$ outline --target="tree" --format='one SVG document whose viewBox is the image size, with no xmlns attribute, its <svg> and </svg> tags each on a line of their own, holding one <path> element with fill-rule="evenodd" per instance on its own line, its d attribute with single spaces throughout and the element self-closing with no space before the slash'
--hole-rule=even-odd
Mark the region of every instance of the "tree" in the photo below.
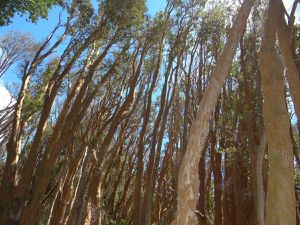
<svg viewBox="0 0 300 225">
<path fill-rule="evenodd" d="M 8 25 L 12 22 L 11 19 L 16 13 L 21 15 L 22 16 L 27 13 L 31 22 L 36 22 L 39 17 L 46 18 L 48 14 L 48 10 L 54 5 L 60 4 L 63 1 L 59 0 L 33 0 L 35 1 L 25 0 L 26 1 L 20 0 L 13 1 L 7 0 L 3 0 L 5 1 L 1 1 L 0 6 L 1 10 L 0 11 L 0 26 Z"/>
<path fill-rule="evenodd" d="M 295 224 L 295 211 L 294 182 L 299 186 L 299 126 L 295 123 L 293 105 L 298 116 L 298 70 L 299 42 L 293 17 L 298 0 L 294 5 L 287 24 L 284 18 L 285 10 L 280 0 L 271 0 L 268 8 L 261 1 L 245 0 L 241 5 L 236 1 L 196 1 L 192 0 L 178 1 L 168 0 L 165 9 L 153 17 L 146 14 L 145 0 L 100 0 L 97 4 L 81 0 L 66 1 L 66 17 L 59 17 L 59 22 L 45 40 L 37 44 L 19 34 L 12 33 L 4 35 L 2 60 L 8 55 L 7 64 L 2 63 L 2 74 L 7 74 L 7 68 L 14 63 L 19 63 L 15 70 L 19 73 L 20 86 L 15 95 L 16 103 L 0 112 L 0 225 L 55 224 L 116 225 L 140 224 L 263 225 L 276 224 Z M 284 74 L 282 61 L 287 69 Z M 279 44 L 277 49 L 275 33 Z M 291 109 L 289 118 L 287 106 Z"/>
<path fill-rule="evenodd" d="M 275 47 L 276 37 L 276 25 L 281 2 L 280 0 L 271 0 L 269 4 L 267 16 L 265 22 L 263 35 L 259 57 L 259 64 L 261 75 L 262 87 L 262 91 L 264 99 L 263 106 L 263 116 L 268 146 L 269 165 L 266 204 L 266 225 L 284 224 L 291 225 L 296 224 L 295 185 L 293 174 L 293 149 L 291 139 L 289 133 L 289 115 L 286 107 L 284 89 L 283 66 Z M 286 189 L 283 197 L 281 189 Z"/>
<path fill-rule="evenodd" d="M 241 37 L 245 28 L 247 19 L 253 5 L 255 1 L 249 0 L 245 0 L 237 16 L 234 24 L 229 34 L 228 40 L 214 70 L 199 106 L 200 110 L 191 128 L 187 151 L 184 156 L 180 167 L 178 185 L 178 200 L 176 217 L 171 225 L 187 225 L 196 223 L 195 214 L 199 182 L 197 178 L 197 174 L 200 154 L 203 150 L 209 129 L 209 121 L 212 111 L 215 106 L 223 84 L 227 75 L 235 53 L 239 40 Z"/>
<path fill-rule="evenodd" d="M 27 58 L 29 59 L 33 54 L 33 52 L 37 50 L 38 45 L 33 41 L 32 36 L 31 38 L 29 34 L 22 34 L 18 32 L 10 31 L 10 32 L 6 34 L 0 38 L 0 79 L 6 71 L 14 64 L 22 59 Z"/>
</svg>

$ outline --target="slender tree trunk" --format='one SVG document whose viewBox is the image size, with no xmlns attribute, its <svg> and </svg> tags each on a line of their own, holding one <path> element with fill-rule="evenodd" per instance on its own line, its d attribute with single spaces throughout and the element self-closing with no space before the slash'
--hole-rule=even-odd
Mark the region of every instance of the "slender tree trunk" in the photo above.
<svg viewBox="0 0 300 225">
<path fill-rule="evenodd" d="M 30 81 L 31 74 L 24 74 L 24 76 L 15 109 L 14 116 L 12 123 L 12 128 L 9 139 L 7 145 L 7 154 L 6 163 L 4 168 L 3 175 L 1 182 L 0 193 L 1 191 L 0 200 L 0 224 L 13 223 L 18 220 L 19 216 L 19 211 L 14 209 L 19 208 L 19 202 L 15 202 L 14 195 L 15 197 L 15 188 L 17 184 L 17 164 L 18 164 L 21 133 L 20 126 L 21 122 L 22 110 L 28 85 Z"/>
<path fill-rule="evenodd" d="M 62 224 L 68 204 L 70 204 L 73 196 L 73 193 L 74 177 L 76 173 L 78 167 L 81 161 L 84 156 L 86 150 L 87 149 L 83 148 L 82 149 L 78 149 L 79 152 L 75 155 L 73 159 L 71 159 L 69 164 L 68 166 L 68 170 L 66 178 L 63 183 L 60 194 L 56 199 L 54 203 L 54 208 L 52 213 L 50 216 L 49 220 L 48 225 L 51 225 Z"/>
<path fill-rule="evenodd" d="M 68 214 L 65 219 L 65 224 L 68 225 L 77 225 L 80 219 L 80 213 L 86 201 L 85 200 L 85 192 L 88 185 L 89 178 L 91 174 L 92 165 L 94 161 L 93 160 L 92 154 L 90 149 L 87 149 L 87 154 L 84 160 L 78 181 L 78 183 L 74 197 L 74 202 Z"/>
<path fill-rule="evenodd" d="M 197 222 L 195 213 L 199 188 L 198 173 L 197 174 L 200 157 L 204 147 L 206 138 L 209 130 L 209 119 L 216 104 L 223 85 L 228 73 L 240 39 L 244 31 L 248 17 L 255 0 L 245 0 L 237 16 L 233 26 L 229 34 L 227 42 L 212 74 L 211 78 L 200 103 L 199 112 L 191 127 L 187 151 L 184 156 L 180 167 L 178 185 L 178 197 L 176 217 L 172 223 L 172 225 L 192 225 Z"/>
<path fill-rule="evenodd" d="M 275 47 L 275 26 L 277 22 L 279 5 L 281 1 L 277 0 L 270 0 L 267 17 L 265 22 L 264 31 L 261 48 L 259 54 L 259 64 L 261 75 L 262 91 L 264 99 L 263 106 L 263 115 L 268 145 L 269 163 L 269 167 L 266 204 L 266 225 L 296 225 L 296 211 L 295 188 L 293 162 L 293 150 L 289 132 L 289 117 L 285 102 L 283 71 L 283 67 Z"/>
<path fill-rule="evenodd" d="M 199 162 L 199 171 L 198 169 L 200 185 L 199 186 L 199 192 L 200 196 L 199 197 L 197 209 L 198 211 L 198 221 L 199 225 L 206 225 L 207 223 L 205 207 L 206 192 L 205 187 L 205 151 L 203 151 L 201 158 Z"/>
<path fill-rule="evenodd" d="M 57 225 L 58 223 L 59 225 L 60 215 L 57 215 L 55 211 L 57 210 L 58 202 L 59 204 L 59 198 L 60 200 L 62 195 L 63 189 L 63 187 L 68 175 L 68 171 L 69 172 L 67 167 L 65 167 L 61 173 L 62 175 L 62 179 L 60 179 L 59 183 L 57 186 L 57 191 L 56 191 L 54 199 L 52 203 L 50 212 L 48 218 L 49 216 L 48 220 L 47 225 L 50 225 L 51 221 L 55 221 Z"/>
<path fill-rule="evenodd" d="M 224 186 L 224 190 L 223 209 L 223 218 L 224 216 L 223 224 L 226 225 L 235 225 L 236 223 L 236 217 L 235 200 L 233 184 L 233 179 L 235 175 L 232 166 L 230 165 L 231 163 L 228 154 L 226 154 L 225 157 L 225 171 Z"/>
<path fill-rule="evenodd" d="M 143 210 L 141 208 L 142 202 L 142 191 L 144 167 L 143 159 L 144 155 L 144 136 L 146 135 L 146 131 L 150 117 L 152 101 L 151 99 L 152 97 L 152 92 L 150 89 L 150 92 L 145 100 L 144 108 L 143 121 L 138 148 L 137 157 L 137 166 L 136 171 L 135 189 L 133 215 L 133 225 L 140 225 L 141 221 L 141 213 L 139 213 Z"/>
<path fill-rule="evenodd" d="M 215 109 L 214 121 L 215 125 L 214 131 L 212 132 L 211 141 L 211 147 L 213 162 L 214 186 L 214 191 L 215 211 L 215 225 L 222 225 L 222 175 L 221 171 L 222 155 L 220 152 L 216 152 L 216 150 L 215 146 L 217 143 L 217 128 L 219 119 L 220 101 L 221 100 L 219 100 Z"/>
<path fill-rule="evenodd" d="M 266 145 L 266 134 L 267 133 L 263 132 L 260 142 L 260 143 L 257 149 L 257 156 L 256 171 L 257 189 L 257 193 L 256 197 L 257 205 L 258 225 L 265 225 L 265 197 L 264 186 L 263 167 L 264 157 Z"/>
<path fill-rule="evenodd" d="M 277 35 L 283 60 L 287 70 L 287 78 L 290 90 L 291 96 L 293 100 L 295 110 L 298 120 L 300 117 L 300 77 L 299 72 L 294 61 L 293 55 L 291 49 L 291 41 L 290 43 L 291 38 L 290 38 L 288 26 L 285 21 L 284 16 L 284 8 L 283 4 L 278 11 L 279 11 L 279 17 L 277 27 Z"/>
</svg>

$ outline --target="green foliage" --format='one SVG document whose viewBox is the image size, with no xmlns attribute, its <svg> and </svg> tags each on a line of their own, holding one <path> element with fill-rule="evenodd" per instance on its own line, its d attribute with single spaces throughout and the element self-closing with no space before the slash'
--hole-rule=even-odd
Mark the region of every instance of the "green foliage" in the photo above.
<svg viewBox="0 0 300 225">
<path fill-rule="evenodd" d="M 294 28 L 295 29 L 294 31 L 296 35 L 294 36 L 295 40 L 294 38 L 295 45 L 294 43 L 295 49 L 297 51 L 295 51 L 298 57 L 299 57 L 300 43 L 300 24 L 296 24 Z"/>
<path fill-rule="evenodd" d="M 121 221 L 120 225 L 129 225 L 130 224 L 130 220 L 125 219 L 121 220 Z"/>
<path fill-rule="evenodd" d="M 27 13 L 29 14 L 29 20 L 33 22 L 36 22 L 39 17 L 46 18 L 47 18 L 48 14 L 48 10 L 54 5 L 62 3 L 61 2 L 61 0 L 2 0 L 0 4 L 0 26 L 9 25 L 7 24 L 11 23 L 11 19 L 16 13 L 22 16 Z"/>
<path fill-rule="evenodd" d="M 104 219 L 103 224 L 106 225 L 116 225 L 117 224 L 115 220 L 114 222 L 114 220 L 109 218 L 110 219 Z"/>
<path fill-rule="evenodd" d="M 29 84 L 29 87 L 26 93 L 25 98 L 23 112 L 25 116 L 30 116 L 37 112 L 41 110 L 44 103 L 43 101 L 46 88 L 55 68 L 56 62 L 56 60 L 54 60 L 50 63 L 49 63 L 45 70 L 46 71 L 41 71 L 36 75 L 36 79 Z"/>
<path fill-rule="evenodd" d="M 33 40 L 29 33 L 21 33 L 18 31 L 9 31 L 9 32 L 0 37 L 0 47 L 4 52 L 5 50 L 6 54 L 13 55 L 20 57 L 26 57 L 29 53 L 32 54 L 36 49 L 36 45 Z"/>
<path fill-rule="evenodd" d="M 38 222 L 38 225 L 46 225 L 48 222 L 49 216 L 48 216 L 51 210 L 51 204 L 50 204 L 47 202 L 44 206 L 42 214 Z"/>
<path fill-rule="evenodd" d="M 113 25 L 121 29 L 126 29 L 133 28 L 140 25 L 143 22 L 144 16 L 146 9 L 145 0 L 106 0 L 105 3 L 105 10 L 108 17 L 112 25 Z"/>
<path fill-rule="evenodd" d="M 117 222 L 111 219 L 105 219 L 103 222 L 104 225 L 117 225 L 117 223 Z M 130 224 L 130 220 L 128 219 L 122 219 L 120 223 L 118 223 L 118 225 L 128 225 Z M 151 225 L 159 225 L 155 223 L 154 223 Z"/>
<path fill-rule="evenodd" d="M 0 52 L 1 56 L 0 61 L 0 77 L 14 64 L 19 61 L 23 61 L 30 60 L 39 46 L 28 33 L 21 33 L 17 31 L 9 31 L 9 32 L 0 37 Z"/>
<path fill-rule="evenodd" d="M 204 42 L 207 42 L 208 46 L 208 47 L 213 54 L 217 55 L 219 54 L 221 49 L 222 49 L 223 41 L 225 39 L 226 35 L 226 26 L 228 23 L 228 17 L 226 9 L 221 5 L 215 5 L 211 4 L 209 9 L 201 12 L 199 16 L 202 18 L 201 25 L 201 30 L 202 38 Z"/>
<path fill-rule="evenodd" d="M 296 185 L 299 186 L 300 184 L 300 170 L 297 168 L 296 167 L 294 171 L 295 181 Z"/>
<path fill-rule="evenodd" d="M 72 25 L 73 29 L 71 31 L 79 33 L 88 30 L 90 31 L 92 28 L 91 24 L 94 22 L 95 18 L 93 5 L 92 5 L 90 0 L 74 0 L 69 4 L 65 4 L 64 6 L 71 17 L 73 18 L 77 17 L 76 21 Z"/>
<path fill-rule="evenodd" d="M 40 110 L 42 107 L 43 102 L 42 101 L 42 96 L 40 95 L 36 96 L 38 97 L 32 98 L 30 92 L 26 92 L 25 99 L 24 107 L 24 111 L 29 114 L 31 114 L 35 112 Z"/>
</svg>

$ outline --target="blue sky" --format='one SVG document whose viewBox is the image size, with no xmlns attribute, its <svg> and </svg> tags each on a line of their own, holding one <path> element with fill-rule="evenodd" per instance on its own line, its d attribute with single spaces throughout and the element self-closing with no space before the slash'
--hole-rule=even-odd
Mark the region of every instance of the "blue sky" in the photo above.
<svg viewBox="0 0 300 225">
<path fill-rule="evenodd" d="M 15 30 L 24 33 L 29 33 L 33 36 L 36 41 L 40 41 L 46 37 L 53 29 L 58 20 L 57 16 L 60 11 L 60 7 L 53 7 L 50 11 L 47 19 L 39 19 L 37 23 L 35 24 L 26 21 L 26 16 L 21 18 L 18 14 L 13 18 L 12 23 L 8 26 L 0 27 L 0 36 L 6 33 L 11 30 Z M 10 69 L 0 80 L 0 108 L 4 101 L 6 102 L 7 98 L 9 94 L 4 87 L 7 83 L 18 80 L 14 69 Z M 164 9 L 167 0 L 147 0 L 147 4 L 148 12 L 153 17 L 157 11 Z M 295 0 L 283 0 L 283 1 L 288 11 Z M 300 16 L 300 6 L 297 10 L 297 15 Z M 298 19 L 299 23 L 299 16 Z M 91 0 L 94 1 L 96 0 Z"/>
<path fill-rule="evenodd" d="M 50 11 L 47 19 L 39 19 L 37 23 L 35 24 L 26 21 L 26 17 L 21 17 L 16 14 L 12 21 L 14 21 L 8 26 L 0 27 L 0 36 L 6 33 L 11 30 L 16 30 L 22 33 L 29 33 L 33 36 L 36 41 L 39 41 L 46 37 L 53 29 L 58 20 L 57 16 L 61 9 L 58 7 L 53 7 Z M 154 16 L 156 12 L 163 9 L 166 4 L 166 0 L 147 0 L 147 4 L 148 12 L 151 16 Z M 291 7 L 294 1 L 295 0 L 283 0 L 287 9 Z M 8 75 L 3 77 L 4 82 L 8 80 Z M 300 7 L 297 8 L 297 14 L 300 15 Z M 96 0 L 91 0 L 94 1 Z"/>
<path fill-rule="evenodd" d="M 13 18 L 13 22 L 8 26 L 0 27 L 0 35 L 5 33 L 9 31 L 10 30 L 17 30 L 23 33 L 24 32 L 29 32 L 34 37 L 38 40 L 46 37 L 53 28 L 57 22 L 58 20 L 57 16 L 59 13 L 61 9 L 58 7 L 54 7 L 50 10 L 47 21 L 46 19 L 39 19 L 37 23 L 36 24 L 30 23 L 26 21 L 26 17 L 21 17 L 17 15 Z M 147 3 L 148 13 L 153 16 L 158 11 L 164 8 L 165 4 L 166 4 L 166 0 L 147 0 Z"/>
<path fill-rule="evenodd" d="M 16 14 L 12 20 L 12 23 L 8 26 L 0 27 L 0 36 L 12 30 L 18 31 L 22 33 L 29 33 L 36 41 L 40 41 L 47 37 L 47 35 L 51 32 L 58 21 L 58 15 L 61 10 L 59 7 L 53 7 L 49 12 L 48 19 L 39 19 L 37 23 L 31 23 L 26 20 L 27 16 L 21 17 Z M 148 12 L 153 17 L 157 11 L 164 9 L 167 0 L 147 0 L 147 4 Z M 11 70 L 4 75 L 0 81 L 0 85 L 12 81 L 16 81 L 17 77 L 12 74 L 14 72 Z M 94 1 L 96 0 L 91 0 Z"/>
<path fill-rule="evenodd" d="M 0 27 L 0 36 L 12 30 L 18 31 L 22 33 L 29 33 L 36 41 L 40 41 L 47 37 L 47 35 L 51 32 L 58 21 L 58 17 L 57 17 L 61 10 L 59 7 L 53 7 L 49 12 L 48 19 L 39 19 L 37 23 L 31 23 L 26 20 L 26 16 L 22 17 L 16 14 L 12 20 L 12 23 L 8 26 Z M 18 78 L 15 71 L 15 68 L 11 68 L 0 80 L 0 109 L 6 106 L 10 99 L 10 95 L 8 90 L 4 87 L 12 82 L 17 82 Z M 154 16 L 157 11 L 164 9 L 167 0 L 147 0 L 148 15 Z M 96 0 L 91 0 L 94 1 Z"/>
<path fill-rule="evenodd" d="M 35 24 L 26 21 L 26 17 L 21 17 L 17 15 L 13 18 L 13 22 L 8 26 L 0 27 L 0 35 L 1 35 L 11 30 L 16 30 L 22 33 L 27 32 L 29 33 L 38 41 L 46 37 L 53 28 L 57 22 L 58 21 L 57 16 L 60 11 L 60 7 L 53 7 L 50 11 L 49 13 L 48 20 L 44 19 L 39 19 L 37 23 Z M 153 16 L 158 11 L 164 8 L 166 4 L 166 0 L 147 0 L 147 3 L 148 13 Z M 294 1 L 295 0 L 283 0 L 287 9 L 289 9 L 292 5 Z M 300 15 L 300 7 L 298 7 L 297 14 Z"/>
</svg>

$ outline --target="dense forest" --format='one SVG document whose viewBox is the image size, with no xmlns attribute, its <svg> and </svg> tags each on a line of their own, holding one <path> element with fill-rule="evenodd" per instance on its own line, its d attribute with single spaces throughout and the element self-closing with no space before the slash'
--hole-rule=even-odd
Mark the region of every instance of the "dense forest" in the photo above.
<svg viewBox="0 0 300 225">
<path fill-rule="evenodd" d="M 0 34 L 0 77 L 14 76 L 15 83 L 8 88 L 13 100 L 0 111 L 0 225 L 300 225 L 300 217 L 300 156 L 300 28 L 295 17 L 299 1 L 295 0 L 291 8 L 286 8 L 281 0 L 166 0 L 165 8 L 152 16 L 148 15 L 146 0 L 66 0 L 20 1 L 4 0 L 0 5 L 0 27 L 13 23 L 13 15 L 18 14 L 28 17 L 28 23 L 35 22 L 41 17 L 45 19 L 52 6 L 59 7 L 61 11 L 57 16 L 53 29 L 40 40 L 15 30 Z"/>
</svg>

